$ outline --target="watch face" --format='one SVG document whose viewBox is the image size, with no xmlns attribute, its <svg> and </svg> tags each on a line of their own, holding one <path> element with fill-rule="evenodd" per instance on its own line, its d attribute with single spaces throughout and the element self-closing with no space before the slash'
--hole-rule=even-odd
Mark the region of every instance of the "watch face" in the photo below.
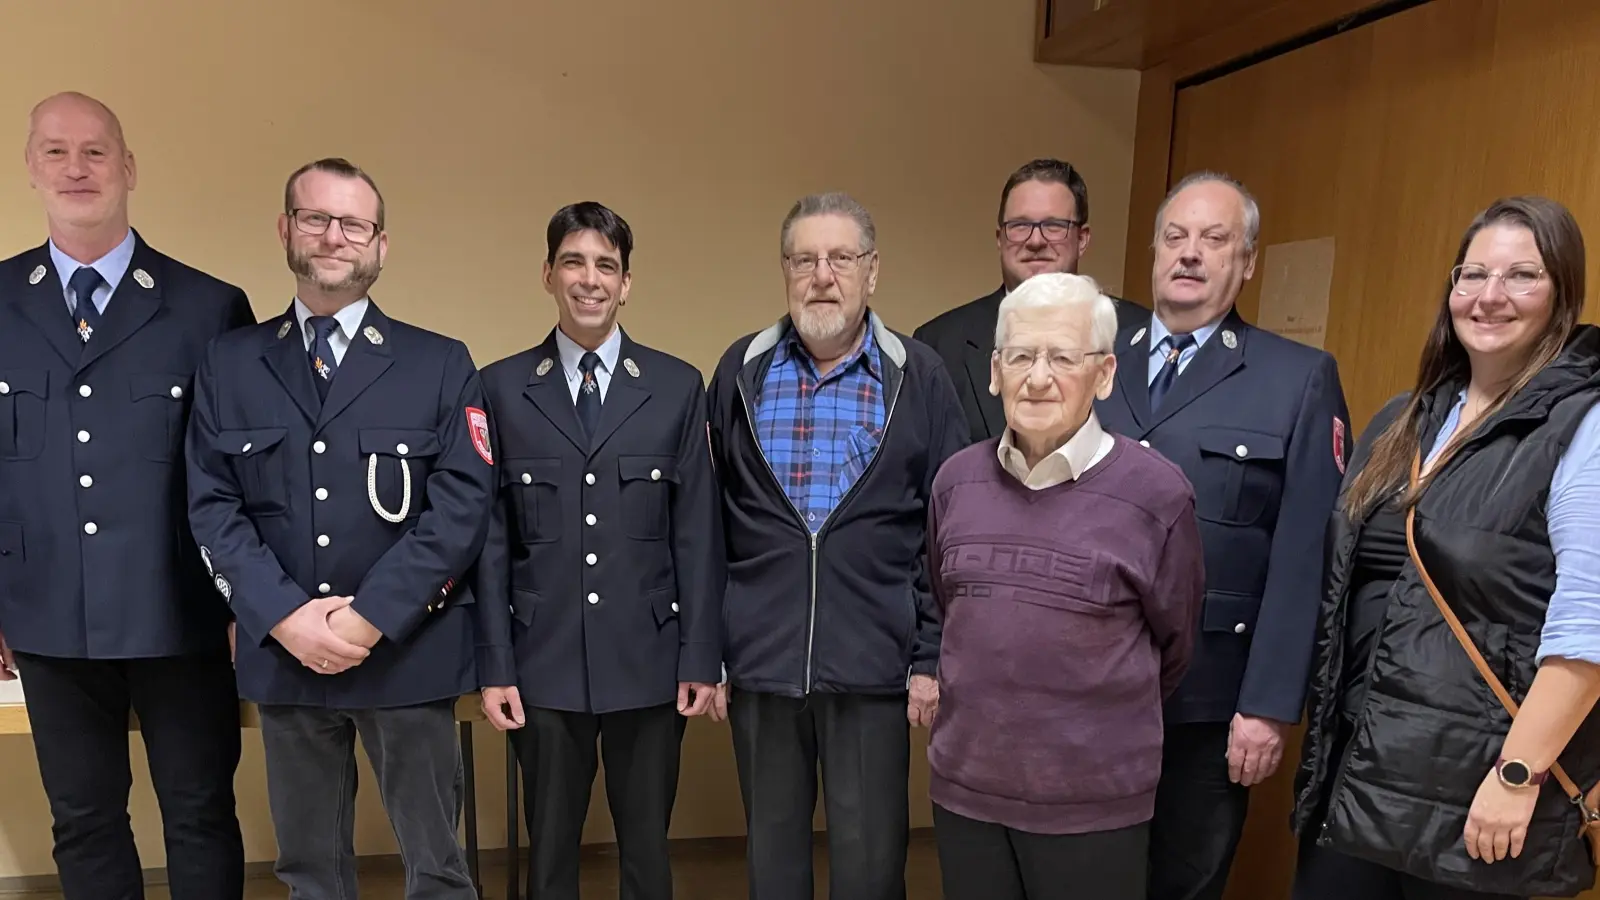
<svg viewBox="0 0 1600 900">
<path fill-rule="evenodd" d="M 1532 775 L 1526 765 L 1518 761 L 1508 761 L 1502 765 L 1501 772 L 1503 778 L 1509 783 L 1520 785 L 1527 784 Z"/>
</svg>

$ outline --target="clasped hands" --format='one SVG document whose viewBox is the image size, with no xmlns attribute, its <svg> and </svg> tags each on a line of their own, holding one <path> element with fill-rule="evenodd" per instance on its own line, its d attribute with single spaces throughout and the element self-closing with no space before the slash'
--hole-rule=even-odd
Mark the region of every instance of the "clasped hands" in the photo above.
<svg viewBox="0 0 1600 900">
<path fill-rule="evenodd" d="M 271 635 L 306 667 L 319 674 L 331 675 L 343 672 L 358 665 L 367 658 L 371 649 L 383 635 L 351 607 L 354 597 L 340 596 L 312 599 L 280 622 L 271 630 Z"/>
</svg>

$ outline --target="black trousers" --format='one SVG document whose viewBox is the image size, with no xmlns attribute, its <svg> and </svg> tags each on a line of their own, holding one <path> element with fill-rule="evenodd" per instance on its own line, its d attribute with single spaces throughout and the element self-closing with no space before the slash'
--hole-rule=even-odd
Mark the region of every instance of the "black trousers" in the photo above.
<svg viewBox="0 0 1600 900">
<path fill-rule="evenodd" d="M 235 807 L 234 778 L 241 750 L 239 704 L 231 661 L 225 651 L 215 656 L 112 660 L 60 659 L 17 653 L 37 759 L 53 819 L 54 857 L 66 900 L 141 900 L 144 896 L 143 875 L 127 811 L 131 781 L 129 714 L 136 714 L 162 819 L 172 900 L 238 900 L 243 894 L 244 864 L 242 840 Z"/>
<path fill-rule="evenodd" d="M 934 804 L 933 819 L 945 900 L 1076 900 L 1083 897 L 1098 900 L 1145 900 L 1149 836 L 1149 823 L 1108 831 L 1068 835 L 1045 835 L 1029 833 L 961 816 Z"/>
<path fill-rule="evenodd" d="M 817 797 L 817 774 L 820 761 L 825 801 L 829 855 L 829 896 L 835 900 L 904 900 L 908 834 L 909 727 L 905 695 L 880 696 L 815 694 L 804 700 L 734 690 L 729 711 L 739 782 L 747 819 L 747 870 L 751 900 L 813 900 L 813 818 Z"/>
<path fill-rule="evenodd" d="M 671 900 L 673 888 L 668 845 L 668 832 L 678 781 L 681 744 L 687 721 L 672 704 L 641 709 L 593 715 L 528 707 L 526 727 L 510 732 L 525 778 L 525 806 L 531 846 L 527 896 L 541 900 L 577 900 L 581 838 L 599 760 L 603 758 L 608 802 L 616 832 L 619 856 L 621 900 Z"/>
<path fill-rule="evenodd" d="M 1164 731 L 1163 764 L 1150 836 L 1149 900 L 1221 900 L 1248 811 L 1248 789 L 1229 781 L 1227 758 L 1229 723 L 1172 724 Z"/>
<path fill-rule="evenodd" d="M 1453 888 L 1422 880 L 1315 844 L 1316 830 L 1310 828 L 1300 841 L 1299 854 L 1292 893 L 1293 900 L 1425 900 L 1521 900 L 1513 895 L 1493 894 Z"/>
</svg>

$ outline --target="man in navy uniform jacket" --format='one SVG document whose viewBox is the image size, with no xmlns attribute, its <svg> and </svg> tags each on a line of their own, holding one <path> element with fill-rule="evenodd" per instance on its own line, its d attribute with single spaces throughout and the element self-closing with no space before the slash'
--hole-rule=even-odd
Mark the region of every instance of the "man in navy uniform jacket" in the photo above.
<svg viewBox="0 0 1600 900">
<path fill-rule="evenodd" d="M 501 461 L 500 493 L 480 573 L 486 585 L 478 596 L 494 624 L 480 664 L 486 714 L 497 727 L 510 730 L 524 768 L 532 852 L 527 895 L 552 900 L 578 900 L 579 849 L 600 747 L 620 852 L 622 897 L 667 900 L 673 895 L 667 840 L 686 718 L 708 710 L 720 678 L 723 569 L 718 490 L 709 454 L 702 375 L 686 362 L 635 343 L 615 322 L 631 288 L 632 233 L 624 219 L 598 203 L 584 202 L 560 209 L 548 224 L 543 284 L 556 300 L 559 322 L 542 344 L 485 368 L 482 378 L 491 403 Z"/>
<path fill-rule="evenodd" d="M 54 858 L 68 900 L 118 900 L 143 896 L 141 865 L 128 820 L 130 710 L 136 712 L 162 817 L 172 896 L 178 900 L 236 900 L 243 892 L 243 851 L 232 783 L 240 753 L 239 706 L 228 650 L 228 610 L 216 602 L 184 518 L 182 443 L 194 371 L 212 337 L 254 321 L 245 293 L 156 251 L 129 227 L 128 196 L 136 182 L 136 166 L 116 115 L 96 100 L 70 92 L 47 99 L 33 110 L 25 155 L 30 177 L 45 206 L 50 241 L 0 264 L 0 658 L 0 680 L 20 667 L 38 763 L 53 816 Z"/>
<path fill-rule="evenodd" d="M 387 253 L 383 200 L 369 176 L 343 159 L 310 163 L 290 176 L 278 229 L 299 290 L 290 310 L 254 328 L 241 329 L 214 343 L 196 378 L 195 412 L 188 437 L 190 520 L 216 585 L 238 618 L 238 677 L 242 695 L 260 705 L 269 795 L 279 849 L 276 872 L 295 897 L 356 897 L 353 832 L 358 732 L 369 757 L 407 869 L 407 898 L 465 900 L 477 898 L 456 836 L 462 786 L 454 717 L 455 698 L 475 690 L 475 600 L 465 577 L 483 544 L 495 476 L 486 407 L 475 367 L 463 343 L 389 319 L 368 296 Z"/>
<path fill-rule="evenodd" d="M 1242 186 L 1217 174 L 1203 173 L 1186 178 L 1170 195 L 1157 215 L 1153 276 L 1154 315 L 1118 335 L 1116 384 L 1110 397 L 1096 404 L 1105 428 L 1138 440 L 1178 464 L 1194 487 L 1207 579 L 1193 664 L 1166 706 L 1163 769 L 1151 834 L 1149 896 L 1154 900 L 1220 899 L 1248 808 L 1248 787 L 1271 776 L 1281 760 L 1284 731 L 1301 716 L 1319 603 L 1323 539 L 1351 445 L 1347 408 L 1333 356 L 1251 326 L 1233 308 L 1242 286 L 1254 273 L 1260 217 L 1256 204 Z"/>
</svg>

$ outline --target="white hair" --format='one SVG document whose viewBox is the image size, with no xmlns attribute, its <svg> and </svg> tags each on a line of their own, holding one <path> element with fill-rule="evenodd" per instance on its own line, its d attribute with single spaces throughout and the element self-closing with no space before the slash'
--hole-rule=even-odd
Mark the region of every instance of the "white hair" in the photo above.
<svg viewBox="0 0 1600 900">
<path fill-rule="evenodd" d="M 1114 301 L 1103 293 L 1095 280 L 1087 276 L 1068 273 L 1044 273 L 1029 278 L 1003 298 L 999 308 L 995 333 L 995 347 L 1004 347 L 1007 338 L 1009 313 L 1019 309 L 1052 308 L 1087 311 L 1091 318 L 1089 331 L 1091 346 L 1083 349 L 1088 351 L 1110 353 L 1114 352 L 1117 327 L 1117 317 Z"/>
<path fill-rule="evenodd" d="M 1188 188 L 1202 183 L 1215 183 L 1224 185 L 1234 190 L 1240 196 L 1243 209 L 1243 241 L 1245 252 L 1254 251 L 1259 236 L 1261 217 L 1257 202 L 1251 193 L 1238 181 L 1228 176 L 1210 171 L 1199 171 L 1186 176 L 1168 193 L 1156 213 L 1153 246 L 1160 244 L 1162 224 L 1168 207 L 1177 195 Z"/>
</svg>

